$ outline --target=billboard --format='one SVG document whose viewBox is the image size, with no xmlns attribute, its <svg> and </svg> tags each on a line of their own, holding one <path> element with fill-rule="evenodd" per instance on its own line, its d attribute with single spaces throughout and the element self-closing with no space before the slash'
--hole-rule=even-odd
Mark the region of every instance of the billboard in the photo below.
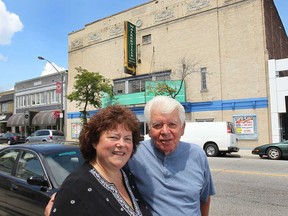
<svg viewBox="0 0 288 216">
<path fill-rule="evenodd" d="M 124 72 L 128 74 L 135 75 L 136 75 L 136 26 L 133 24 L 127 21 L 125 21 L 124 24 Z"/>
</svg>

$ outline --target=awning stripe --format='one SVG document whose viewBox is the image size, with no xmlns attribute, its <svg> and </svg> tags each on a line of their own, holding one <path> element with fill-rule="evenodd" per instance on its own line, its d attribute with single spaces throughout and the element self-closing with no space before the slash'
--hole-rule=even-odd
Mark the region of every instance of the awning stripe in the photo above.
<svg viewBox="0 0 288 216">
<path fill-rule="evenodd" d="M 13 114 L 8 120 L 7 125 L 8 127 L 17 126 L 22 126 L 26 125 L 24 123 L 24 113 L 20 113 L 16 114 Z"/>
<path fill-rule="evenodd" d="M 36 126 L 37 125 L 55 125 L 57 121 L 57 118 L 54 117 L 54 112 L 56 111 L 42 111 L 38 113 L 37 113 L 32 120 L 32 125 Z"/>
<path fill-rule="evenodd" d="M 55 125 L 57 122 L 59 118 L 55 118 L 55 111 L 41 111 L 36 114 L 32 120 L 32 125 L 36 126 L 41 125 Z M 19 114 L 14 114 L 8 119 L 7 124 L 8 127 L 17 126 L 24 126 L 25 124 L 24 117 L 24 113 L 17 113 Z"/>
</svg>

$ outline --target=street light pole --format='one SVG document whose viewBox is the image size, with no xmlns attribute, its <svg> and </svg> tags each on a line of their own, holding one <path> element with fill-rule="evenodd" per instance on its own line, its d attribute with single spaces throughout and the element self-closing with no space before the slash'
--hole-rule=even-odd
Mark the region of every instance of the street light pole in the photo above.
<svg viewBox="0 0 288 216">
<path fill-rule="evenodd" d="M 63 75 L 63 71 L 62 73 L 48 60 L 41 56 L 38 56 L 39 61 L 40 60 L 44 60 L 48 62 L 61 76 L 61 107 L 60 109 L 61 111 L 59 116 L 60 120 L 60 131 L 64 132 L 63 131 L 63 120 L 62 122 L 63 116 L 63 95 L 64 97 L 63 92 L 64 92 L 63 89 L 63 80 L 64 82 Z"/>
</svg>

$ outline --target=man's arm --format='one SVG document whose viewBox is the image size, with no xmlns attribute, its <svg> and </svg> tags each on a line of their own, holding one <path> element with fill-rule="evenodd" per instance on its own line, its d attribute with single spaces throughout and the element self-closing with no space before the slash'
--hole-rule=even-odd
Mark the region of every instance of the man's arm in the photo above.
<svg viewBox="0 0 288 216">
<path fill-rule="evenodd" d="M 201 216 L 208 216 L 209 214 L 210 201 L 210 197 L 209 195 L 207 202 L 200 202 Z"/>
<path fill-rule="evenodd" d="M 47 205 L 46 206 L 44 214 L 45 216 L 49 216 L 51 211 L 51 207 L 52 208 L 56 193 L 54 193 L 51 197 Z"/>
</svg>

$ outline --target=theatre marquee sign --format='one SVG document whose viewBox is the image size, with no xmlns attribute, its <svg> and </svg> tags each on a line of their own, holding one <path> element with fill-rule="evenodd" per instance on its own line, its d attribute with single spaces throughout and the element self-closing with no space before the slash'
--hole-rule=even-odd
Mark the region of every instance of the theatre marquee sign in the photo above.
<svg viewBox="0 0 288 216">
<path fill-rule="evenodd" d="M 124 72 L 128 74 L 135 75 L 136 75 L 136 26 L 133 24 L 127 21 L 125 21 L 124 24 Z"/>
</svg>

